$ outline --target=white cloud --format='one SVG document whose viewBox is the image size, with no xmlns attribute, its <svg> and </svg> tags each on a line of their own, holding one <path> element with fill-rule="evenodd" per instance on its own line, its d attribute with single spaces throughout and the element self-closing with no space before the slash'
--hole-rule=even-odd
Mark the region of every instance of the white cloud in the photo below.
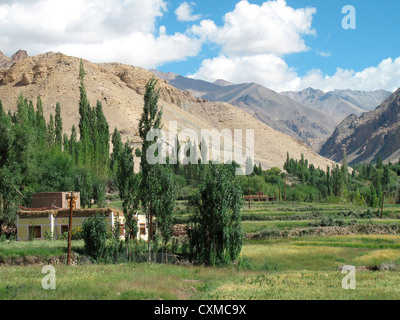
<svg viewBox="0 0 400 320">
<path fill-rule="evenodd" d="M 326 91 L 330 91 L 336 89 L 346 89 L 350 88 L 354 90 L 363 90 L 370 91 L 382 89 L 393 91 L 397 90 L 400 86 L 400 57 L 395 59 L 389 58 L 384 60 L 376 66 L 366 68 L 360 71 L 349 70 L 338 68 L 335 74 L 331 76 L 323 74 L 321 70 L 312 70 L 307 75 L 302 78 L 298 88 L 314 87 Z"/>
<path fill-rule="evenodd" d="M 251 4 L 246 0 L 243 0 L 238 3 L 233 11 L 226 14 L 224 18 L 224 26 L 218 27 L 210 20 L 202 21 L 199 26 L 192 27 L 191 31 L 195 34 L 202 37 L 207 37 L 210 41 L 221 45 L 224 54 L 231 56 L 236 55 L 247 55 L 273 53 L 278 54 L 285 54 L 305 51 L 308 50 L 302 37 L 304 35 L 315 35 L 315 31 L 312 27 L 312 20 L 313 16 L 316 12 L 316 8 L 294 9 L 288 6 L 284 0 L 269 1 L 265 2 L 261 5 Z"/>
<path fill-rule="evenodd" d="M 322 51 L 318 50 L 317 49 L 316 54 L 321 56 L 323 57 L 327 57 L 325 58 L 331 57 L 332 53 L 329 51 Z"/>
<path fill-rule="evenodd" d="M 166 29 L 160 28 L 160 35 L 157 37 L 148 33 L 135 33 L 115 39 L 107 39 L 101 43 L 87 44 L 68 44 L 59 46 L 56 51 L 60 51 L 75 56 L 90 59 L 93 61 L 124 61 L 143 68 L 154 68 L 165 63 L 182 60 L 192 56 L 196 56 L 201 49 L 202 44 L 200 40 L 192 39 L 183 34 L 179 33 L 172 35 L 167 35 L 163 33 Z"/>
<path fill-rule="evenodd" d="M 196 5 L 194 4 L 196 3 L 190 2 L 192 3 L 184 2 L 180 4 L 180 5 L 175 11 L 178 21 L 182 21 L 184 22 L 200 20 L 201 19 L 201 15 L 200 14 L 196 15 L 193 15 L 193 10 L 192 6 Z"/>
<path fill-rule="evenodd" d="M 166 0 L 71 0 L 65 1 L 43 0 L 10 0 L 0 2 L 0 48 L 6 54 L 10 55 L 19 49 L 25 49 L 30 54 L 38 54 L 47 51 L 61 51 L 67 54 L 79 56 L 96 62 L 117 61 L 128 63 L 144 67 L 155 67 L 166 62 L 181 60 L 199 54 L 201 44 L 199 40 L 180 33 L 168 35 L 165 27 L 156 28 L 157 19 L 163 16 L 167 9 Z M 158 32 L 159 36 L 154 35 Z"/>
<path fill-rule="evenodd" d="M 299 85 L 300 80 L 295 71 L 290 68 L 282 58 L 274 54 L 263 54 L 259 55 L 236 57 L 229 57 L 222 55 L 216 58 L 204 60 L 199 70 L 193 77 L 207 80 L 213 82 L 218 79 L 224 79 L 230 82 L 237 83 L 256 83 L 261 84 L 273 90 L 280 91 L 291 90 Z"/>
<path fill-rule="evenodd" d="M 231 82 L 238 83 L 255 82 L 278 92 L 285 91 L 296 91 L 310 87 L 322 90 L 326 92 L 336 89 L 348 89 L 366 91 L 372 91 L 382 89 L 393 91 L 397 90 L 400 86 L 400 57 L 395 59 L 389 58 L 384 60 L 376 66 L 366 68 L 360 71 L 349 70 L 338 68 L 334 75 L 326 75 L 320 70 L 312 70 L 304 76 L 300 76 L 294 69 L 290 68 L 282 58 L 274 54 L 268 54 L 264 55 L 259 55 L 239 57 L 229 57 L 222 55 L 216 58 L 204 60 L 199 70 L 191 77 L 203 79 L 213 82 L 218 79 L 223 79 Z"/>
</svg>

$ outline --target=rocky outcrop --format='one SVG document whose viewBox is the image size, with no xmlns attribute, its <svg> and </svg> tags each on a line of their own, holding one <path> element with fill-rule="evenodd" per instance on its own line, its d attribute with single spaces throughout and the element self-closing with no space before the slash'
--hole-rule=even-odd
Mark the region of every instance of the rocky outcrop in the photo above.
<svg viewBox="0 0 400 320">
<path fill-rule="evenodd" d="M 0 69 L 8 68 L 12 66 L 15 62 L 22 61 L 26 60 L 29 56 L 25 50 L 20 50 L 13 54 L 11 58 L 8 57 L 3 54 L 1 50 L 0 53 Z"/>
<path fill-rule="evenodd" d="M 349 162 L 353 163 L 373 161 L 380 157 L 384 160 L 398 161 L 400 154 L 400 88 L 376 109 L 376 110 L 364 113 L 359 117 L 352 115 L 346 118 L 343 122 L 338 125 L 333 134 L 322 147 L 319 153 L 324 156 L 335 161 L 341 161 L 343 158 L 343 151 L 347 153 Z"/>
</svg>

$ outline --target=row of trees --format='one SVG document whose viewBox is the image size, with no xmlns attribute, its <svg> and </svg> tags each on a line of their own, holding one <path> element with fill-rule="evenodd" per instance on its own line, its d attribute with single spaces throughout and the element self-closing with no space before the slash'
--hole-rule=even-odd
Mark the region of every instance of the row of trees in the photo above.
<svg viewBox="0 0 400 320">
<path fill-rule="evenodd" d="M 323 200 L 333 197 L 350 201 L 358 205 L 362 205 L 366 204 L 372 207 L 377 207 L 382 201 L 385 193 L 387 197 L 398 203 L 400 202 L 399 178 L 400 174 L 400 163 L 396 164 L 384 164 L 380 158 L 374 163 L 362 164 L 358 164 L 351 168 L 349 167 L 346 154 L 344 154 L 342 166 L 337 165 L 332 168 L 328 167 L 324 170 L 316 168 L 301 156 L 301 160 L 296 160 L 290 157 L 288 153 L 284 168 L 289 174 L 295 176 L 298 180 L 301 186 L 305 185 L 311 187 L 308 194 L 315 194 L 315 200 Z"/>
</svg>

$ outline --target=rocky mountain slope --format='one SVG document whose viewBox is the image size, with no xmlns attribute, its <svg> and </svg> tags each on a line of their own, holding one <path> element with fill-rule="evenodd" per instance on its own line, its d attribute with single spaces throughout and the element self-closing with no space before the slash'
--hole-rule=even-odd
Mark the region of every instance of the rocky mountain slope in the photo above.
<svg viewBox="0 0 400 320">
<path fill-rule="evenodd" d="M 165 130 L 169 130 L 169 121 L 173 120 L 178 122 L 178 131 L 188 128 L 192 129 L 199 134 L 201 129 L 255 129 L 255 157 L 256 163 L 260 162 L 264 168 L 275 166 L 282 168 L 286 158 L 287 151 L 295 158 L 300 159 L 301 154 L 317 167 L 325 168 L 333 163 L 315 153 L 309 148 L 293 138 L 275 130 L 239 108 L 223 102 L 213 103 L 194 97 L 188 92 L 181 91 L 173 87 L 163 80 L 159 80 L 158 86 L 160 90 L 161 99 L 159 103 L 164 109 L 163 121 Z M 79 121 L 78 105 L 79 99 L 79 69 L 80 59 L 62 54 L 49 52 L 41 55 L 30 57 L 22 61 L 18 61 L 8 68 L 0 69 L 0 97 L 6 110 L 16 111 L 16 102 L 20 93 L 30 100 L 35 101 L 39 93 L 42 99 L 47 120 L 54 111 L 57 102 L 61 103 L 64 130 L 69 134 L 73 124 L 77 125 Z M 97 100 L 102 102 L 104 112 L 110 126 L 110 134 L 117 126 L 124 140 L 128 140 L 136 147 L 140 146 L 141 142 L 138 136 L 138 125 L 143 106 L 143 98 L 146 83 L 154 75 L 143 69 L 118 63 L 96 64 L 83 59 L 85 70 L 85 85 L 89 101 L 94 106 Z"/>
<path fill-rule="evenodd" d="M 326 93 L 322 91 L 311 88 L 308 88 L 298 92 L 292 92 L 290 91 L 281 93 L 302 104 L 316 109 L 330 115 L 338 124 L 348 116 L 352 114 L 359 116 L 364 112 L 373 110 L 389 97 L 392 93 L 384 90 L 370 91 L 337 90 Z"/>
<path fill-rule="evenodd" d="M 28 58 L 29 57 L 26 51 L 22 50 L 19 50 L 10 57 L 5 56 L 0 50 L 0 69 L 2 68 L 6 68 L 11 67 L 14 63 L 18 61 L 22 61 Z"/>
<path fill-rule="evenodd" d="M 333 134 L 321 148 L 320 153 L 322 155 L 336 161 L 341 161 L 343 157 L 343 150 L 347 153 L 349 162 L 355 163 L 372 161 L 376 160 L 379 156 L 384 160 L 398 161 L 400 157 L 400 88 L 375 110 L 363 113 L 360 117 L 353 115 L 346 118 L 335 130 Z"/>
<path fill-rule="evenodd" d="M 213 101 L 223 101 L 239 107 L 273 128 L 279 131 L 289 135 L 305 143 L 316 151 L 323 141 L 324 143 L 333 131 L 335 126 L 335 121 L 329 116 L 315 109 L 302 105 L 286 96 L 280 94 L 255 83 L 245 84 L 232 84 L 222 80 L 218 80 L 214 83 L 210 83 L 205 81 L 184 77 L 173 73 L 164 73 L 154 70 L 150 70 L 155 74 L 166 81 L 173 86 L 181 90 L 191 92 L 194 96 Z"/>
</svg>

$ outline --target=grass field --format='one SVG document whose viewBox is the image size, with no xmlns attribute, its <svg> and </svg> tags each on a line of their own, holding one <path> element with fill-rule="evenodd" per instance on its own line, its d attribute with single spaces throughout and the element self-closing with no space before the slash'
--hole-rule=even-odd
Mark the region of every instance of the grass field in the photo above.
<svg viewBox="0 0 400 320">
<path fill-rule="evenodd" d="M 347 300 L 400 299 L 400 272 L 396 271 L 400 265 L 400 235 L 380 234 L 362 234 L 342 236 L 306 236 L 294 238 L 282 238 L 251 240 L 245 240 L 242 251 L 243 262 L 239 267 L 217 268 L 198 266 L 179 266 L 175 265 L 139 264 L 108 265 L 86 264 L 70 267 L 61 264 L 56 266 L 57 290 L 43 290 L 41 286 L 43 264 L 23 265 L 14 265 L 4 264 L 0 266 L 0 299 L 105 299 L 109 300 L 124 299 L 208 300 L 229 299 L 251 300 L 282 299 L 343 299 Z M 262 204 L 255 204 L 251 210 L 247 209 L 243 210 L 243 225 L 246 233 L 261 231 L 265 229 L 290 230 L 296 228 L 310 228 L 309 223 L 315 223 L 326 216 L 347 221 L 357 220 L 357 223 L 381 225 L 399 223 L 397 217 L 400 213 L 399 206 L 385 206 L 384 219 L 380 220 L 376 216 L 370 219 L 361 218 L 368 208 L 359 208 L 346 205 L 302 204 L 298 205 Z M 66 255 L 66 241 L 34 241 L 32 242 L 0 242 L 0 263 L 6 259 L 33 256 L 47 259 L 53 256 Z M 381 266 L 384 264 L 394 266 L 386 271 L 376 271 L 358 270 L 356 278 L 356 290 L 343 290 L 341 281 L 345 275 L 339 270 L 339 266 L 348 265 L 359 267 Z M 83 254 L 83 241 L 73 241 L 73 251 L 79 254 Z M 246 219 L 246 217 L 268 217 L 268 220 L 256 219 Z M 186 214 L 180 209 L 178 219 L 183 219 Z"/>
</svg>

